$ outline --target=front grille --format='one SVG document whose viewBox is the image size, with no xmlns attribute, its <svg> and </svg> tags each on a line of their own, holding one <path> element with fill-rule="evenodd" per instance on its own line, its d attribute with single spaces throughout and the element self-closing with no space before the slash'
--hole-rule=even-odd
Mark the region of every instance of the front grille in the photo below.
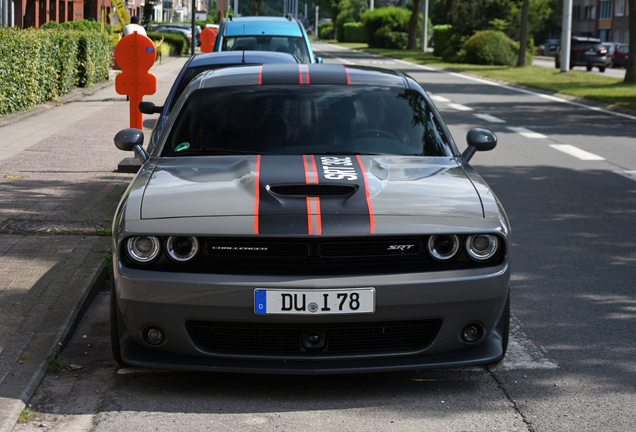
<svg viewBox="0 0 636 432">
<path fill-rule="evenodd" d="M 310 197 L 319 196 L 328 196 L 332 197 L 337 196 L 348 196 L 354 194 L 359 187 L 356 185 L 332 185 L 310 184 L 303 184 L 301 185 L 277 185 L 269 187 L 270 192 L 277 195 L 290 196 Z"/>
<path fill-rule="evenodd" d="M 367 353 L 394 353 L 420 351 L 429 346 L 436 336 L 441 325 L 441 319 L 420 321 L 376 323 L 314 324 L 308 325 L 195 322 L 186 323 L 189 334 L 195 344 L 202 350 L 211 354 L 260 355 L 321 356 Z M 323 350 L 304 350 L 303 345 L 303 333 L 314 331 L 324 332 L 326 336 L 326 344 Z"/>
</svg>

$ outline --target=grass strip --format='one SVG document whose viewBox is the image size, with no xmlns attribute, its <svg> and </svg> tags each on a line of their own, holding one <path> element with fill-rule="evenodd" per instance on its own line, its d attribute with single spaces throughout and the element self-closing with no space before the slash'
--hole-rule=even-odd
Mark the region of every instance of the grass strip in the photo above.
<svg viewBox="0 0 636 432">
<path fill-rule="evenodd" d="M 623 79 L 573 70 L 567 73 L 560 73 L 560 69 L 535 66 L 528 66 L 521 68 L 502 66 L 491 66 L 447 63 L 429 53 L 423 54 L 417 51 L 382 49 L 373 49 L 362 43 L 338 43 L 337 45 L 352 49 L 431 66 L 442 69 L 461 72 L 509 83 L 517 84 L 550 92 L 559 93 L 580 98 L 585 98 L 636 110 L 636 84 L 626 84 Z"/>
</svg>

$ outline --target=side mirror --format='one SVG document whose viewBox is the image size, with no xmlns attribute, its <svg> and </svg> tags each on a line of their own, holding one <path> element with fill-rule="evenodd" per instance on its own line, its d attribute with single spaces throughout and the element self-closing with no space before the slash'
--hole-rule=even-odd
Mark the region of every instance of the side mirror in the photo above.
<svg viewBox="0 0 636 432">
<path fill-rule="evenodd" d="M 315 57 L 316 63 L 321 64 L 323 63 L 323 61 L 322 57 L 317 56 Z"/>
<path fill-rule="evenodd" d="M 469 130 L 466 137 L 468 148 L 462 153 L 462 157 L 465 162 L 467 162 L 472 158 L 476 151 L 488 151 L 493 149 L 496 147 L 498 140 L 495 134 L 489 130 L 480 128 L 474 128 Z"/>
<path fill-rule="evenodd" d="M 133 151 L 142 164 L 151 156 L 143 149 L 144 135 L 143 131 L 135 128 L 123 129 L 115 135 L 114 141 L 117 148 L 124 151 Z"/>
<path fill-rule="evenodd" d="M 146 114 L 150 114 L 161 113 L 163 109 L 163 106 L 156 106 L 154 103 L 150 102 L 140 102 L 139 105 L 139 111 L 142 113 Z"/>
</svg>

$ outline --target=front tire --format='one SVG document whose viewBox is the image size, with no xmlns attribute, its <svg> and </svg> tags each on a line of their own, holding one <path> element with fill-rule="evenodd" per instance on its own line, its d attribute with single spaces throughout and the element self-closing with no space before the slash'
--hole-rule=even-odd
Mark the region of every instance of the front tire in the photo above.
<svg viewBox="0 0 636 432">
<path fill-rule="evenodd" d="M 118 321 L 119 317 L 119 312 L 117 304 L 116 295 L 114 286 L 112 286 L 110 292 L 110 337 L 112 354 L 116 362 L 123 367 L 128 367 L 129 365 L 125 363 L 122 358 L 119 331 L 119 325 Z"/>
<path fill-rule="evenodd" d="M 592 71 L 593 66 L 591 64 L 587 64 L 589 65 L 586 65 L 586 70 L 589 71 L 587 72 Z"/>
<path fill-rule="evenodd" d="M 606 68 L 604 65 L 603 67 L 599 67 L 599 72 L 603 73 L 604 71 L 605 73 Z"/>
</svg>

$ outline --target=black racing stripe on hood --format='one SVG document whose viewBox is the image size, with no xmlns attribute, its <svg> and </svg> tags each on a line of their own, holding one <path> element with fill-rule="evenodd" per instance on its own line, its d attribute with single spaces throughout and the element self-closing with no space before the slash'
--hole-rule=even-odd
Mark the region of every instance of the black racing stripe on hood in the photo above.
<svg viewBox="0 0 636 432">
<path fill-rule="evenodd" d="M 305 184 L 306 179 L 303 156 L 271 156 L 263 155 L 260 161 L 259 182 L 258 234 L 308 234 L 307 202 L 305 198 L 275 196 L 268 191 L 268 186 L 284 184 Z"/>
<path fill-rule="evenodd" d="M 373 232 L 371 220 L 372 220 L 371 210 L 367 196 L 364 168 L 355 156 L 315 156 L 320 184 L 324 185 L 333 184 L 344 184 L 357 185 L 357 191 L 348 197 L 327 197 L 321 198 L 322 230 L 323 234 L 368 234 Z"/>
</svg>

